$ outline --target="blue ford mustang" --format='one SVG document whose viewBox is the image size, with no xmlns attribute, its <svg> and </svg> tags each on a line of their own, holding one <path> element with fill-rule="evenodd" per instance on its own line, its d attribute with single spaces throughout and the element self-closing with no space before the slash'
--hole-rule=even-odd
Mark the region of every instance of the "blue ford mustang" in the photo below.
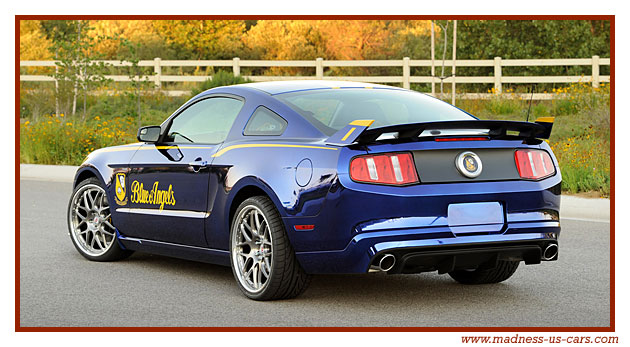
<svg viewBox="0 0 630 347">
<path fill-rule="evenodd" d="M 446 103 L 420 93 L 393 87 L 359 83 L 310 81 L 256 83 L 216 88 L 204 92 L 190 99 L 159 126 L 142 127 L 138 132 L 139 143 L 100 149 L 90 154 L 77 172 L 68 210 L 69 233 L 78 252 L 93 261 L 117 261 L 139 251 L 231 266 L 238 286 L 247 297 L 261 301 L 295 297 L 306 289 L 310 274 L 382 271 L 393 274 L 437 271 L 465 284 L 495 283 L 508 279 L 522 262 L 533 264 L 557 259 L 561 178 L 556 159 L 546 142 L 554 119 L 541 119 L 533 122 L 484 121 Z"/>
</svg>

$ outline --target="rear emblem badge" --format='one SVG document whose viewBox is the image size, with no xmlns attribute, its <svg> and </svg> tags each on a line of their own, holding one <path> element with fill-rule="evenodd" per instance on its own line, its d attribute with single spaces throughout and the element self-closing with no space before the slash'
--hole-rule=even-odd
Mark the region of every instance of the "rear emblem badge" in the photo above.
<svg viewBox="0 0 630 347">
<path fill-rule="evenodd" d="M 468 151 L 460 153 L 456 158 L 455 164 L 459 172 L 466 177 L 470 178 L 474 178 L 480 175 L 482 171 L 482 163 L 479 157 L 473 152 Z"/>
</svg>

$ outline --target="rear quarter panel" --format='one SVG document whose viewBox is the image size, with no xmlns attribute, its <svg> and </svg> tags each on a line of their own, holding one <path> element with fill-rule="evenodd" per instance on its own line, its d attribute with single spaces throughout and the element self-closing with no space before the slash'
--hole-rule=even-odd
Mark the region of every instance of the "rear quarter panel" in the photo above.
<svg viewBox="0 0 630 347">
<path fill-rule="evenodd" d="M 234 199 L 241 190 L 251 186 L 257 187 L 266 193 L 274 203 L 284 222 L 291 241 L 295 233 L 292 229 L 294 221 L 302 219 L 307 221 L 319 214 L 331 187 L 337 178 L 336 168 L 340 149 L 318 143 L 296 142 L 284 142 L 288 147 L 264 147 L 270 144 L 277 145 L 284 141 L 262 142 L 248 142 L 242 143 L 230 143 L 231 147 L 246 144 L 253 147 L 231 149 L 214 159 L 213 166 L 217 168 L 223 167 L 222 173 L 217 176 L 219 190 L 216 197 L 212 214 L 215 219 L 211 222 L 223 224 L 225 232 L 212 235 L 210 245 L 220 249 L 227 249 L 229 245 L 230 209 Z M 303 161 L 313 163 L 308 181 L 301 180 L 300 185 L 296 179 L 298 164 Z M 304 177 L 305 168 L 301 165 L 299 174 Z"/>
</svg>

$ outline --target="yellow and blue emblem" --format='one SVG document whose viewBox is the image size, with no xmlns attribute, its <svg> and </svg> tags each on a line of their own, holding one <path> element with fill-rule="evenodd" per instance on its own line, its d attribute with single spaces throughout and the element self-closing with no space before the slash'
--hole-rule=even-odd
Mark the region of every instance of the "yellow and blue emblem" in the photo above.
<svg viewBox="0 0 630 347">
<path fill-rule="evenodd" d="M 482 163 L 478 155 L 471 151 L 467 151 L 461 153 L 457 156 L 455 161 L 455 165 L 459 172 L 464 176 L 469 178 L 473 178 L 477 177 L 481 174 L 482 170 Z"/>
<path fill-rule="evenodd" d="M 122 205 L 123 206 L 127 204 L 126 187 L 126 177 L 125 173 L 117 173 L 115 176 L 115 200 L 118 205 Z"/>
</svg>

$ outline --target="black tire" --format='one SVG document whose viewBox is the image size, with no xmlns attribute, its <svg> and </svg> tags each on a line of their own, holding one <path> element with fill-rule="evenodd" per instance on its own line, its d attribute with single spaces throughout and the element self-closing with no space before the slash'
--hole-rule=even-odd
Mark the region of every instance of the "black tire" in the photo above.
<svg viewBox="0 0 630 347">
<path fill-rule="evenodd" d="M 76 208 L 77 196 L 87 189 L 91 189 L 96 190 L 96 187 L 101 188 L 104 195 L 105 189 L 102 184 L 97 178 L 89 178 L 79 183 L 74 189 L 68 205 L 67 219 L 68 225 L 68 232 L 73 244 L 79 253 L 84 257 L 92 261 L 98 261 L 103 262 L 120 260 L 129 257 L 133 251 L 123 249 L 119 244 L 115 230 L 112 236 L 106 236 L 112 238 L 107 247 L 101 247 L 100 252 L 91 253 L 87 250 L 88 246 L 82 242 L 87 236 L 83 237 L 73 230 L 73 221 L 77 218 L 75 213 L 73 213 Z M 103 202 L 109 205 L 106 194 L 101 202 L 101 208 Z M 106 219 L 108 224 L 113 226 L 110 218 Z M 85 223 L 79 228 L 86 228 Z M 106 237 L 103 232 L 101 237 Z M 113 230 L 108 226 L 109 231 Z"/>
<path fill-rule="evenodd" d="M 287 236 L 281 217 L 270 199 L 264 196 L 256 196 L 247 199 L 240 204 L 235 213 L 230 227 L 230 257 L 232 270 L 237 283 L 241 291 L 250 299 L 262 301 L 294 298 L 306 290 L 310 282 L 310 277 L 300 266 Z M 241 268 L 246 269 L 246 261 L 239 262 L 238 251 L 242 253 L 246 246 L 235 246 L 235 240 L 239 239 L 241 221 L 249 218 L 242 213 L 256 209 L 257 212 L 261 212 L 268 227 L 267 233 L 270 233 L 271 241 L 265 241 L 271 243 L 271 255 L 266 256 L 271 260 L 265 284 L 257 291 L 250 290 L 249 285 L 243 274 L 239 275 Z M 258 247 L 264 247 L 265 231 L 261 240 L 262 246 Z M 261 271 L 260 267 L 265 265 L 258 264 L 258 271 Z M 250 255 L 254 250 L 250 249 Z M 252 259 L 252 264 L 256 260 Z"/>
<path fill-rule="evenodd" d="M 498 283 L 506 280 L 513 275 L 518 267 L 520 262 L 516 261 L 499 261 L 497 267 L 492 269 L 478 270 L 480 269 L 472 270 L 459 270 L 448 273 L 453 279 L 462 284 L 485 284 Z"/>
</svg>

